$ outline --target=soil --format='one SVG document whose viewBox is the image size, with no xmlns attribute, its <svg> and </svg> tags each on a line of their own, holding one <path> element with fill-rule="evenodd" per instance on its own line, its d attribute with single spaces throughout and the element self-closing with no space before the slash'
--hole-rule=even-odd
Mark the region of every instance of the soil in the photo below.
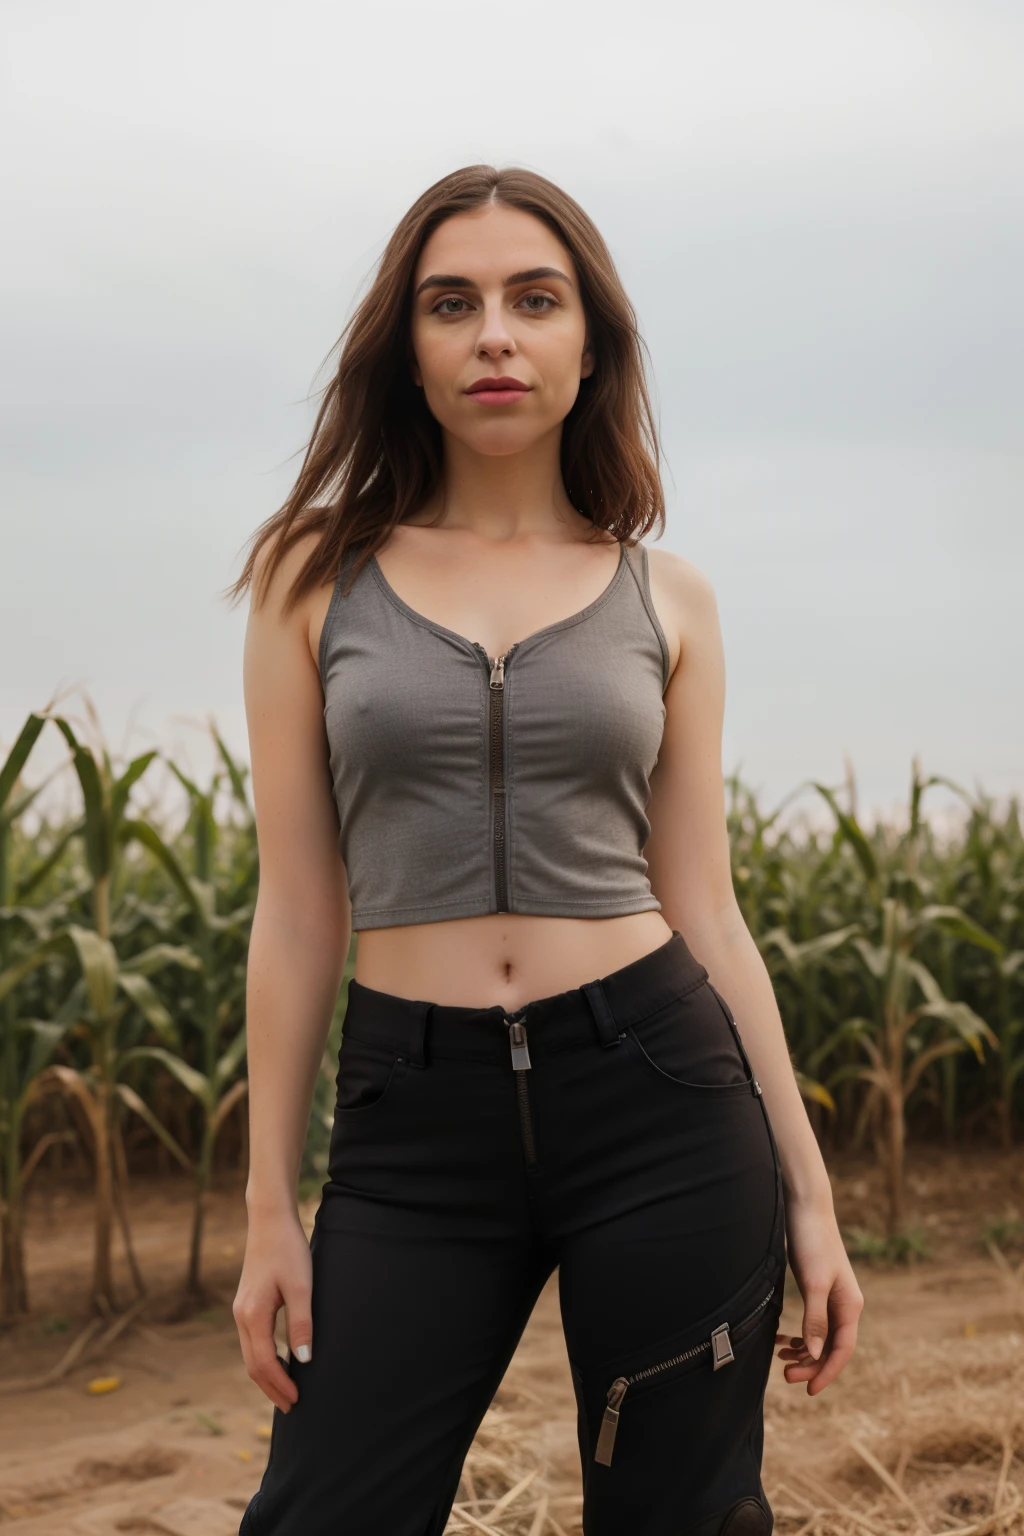
<svg viewBox="0 0 1024 1536">
<path fill-rule="evenodd" d="M 189 1186 L 173 1179 L 132 1181 L 131 1218 L 135 1249 L 148 1289 L 145 1307 L 116 1340 L 83 1358 L 56 1386 L 10 1388 L 52 1369 L 87 1322 L 92 1210 L 87 1188 L 36 1181 L 29 1196 L 27 1255 L 33 1313 L 0 1335 L 0 1521 L 6 1536 L 111 1536 L 123 1532 L 189 1536 L 233 1536 L 267 1458 L 271 1409 L 244 1370 L 230 1310 L 246 1236 L 242 1186 L 225 1184 L 212 1195 L 204 1256 L 211 1304 L 177 1321 L 190 1210 Z M 931 1256 L 900 1265 L 855 1261 L 866 1302 L 857 1354 L 839 1379 L 817 1398 L 786 1382 L 776 1358 L 766 1394 L 764 1480 L 779 1536 L 909 1531 L 979 1536 L 1024 1532 L 1024 1250 L 1006 1234 L 994 1252 L 981 1241 L 986 1228 L 1024 1213 L 1024 1161 L 1019 1154 L 917 1148 L 910 1154 L 908 1214 L 926 1239 Z M 552 1276 L 470 1454 L 448 1531 L 525 1536 L 578 1536 L 581 1499 L 574 1405 Z M 843 1229 L 880 1228 L 881 1182 L 873 1165 L 839 1157 L 830 1167 Z M 789 1274 L 782 1328 L 799 1333 L 802 1302 Z M 128 1268 L 119 1257 L 118 1277 L 124 1306 L 133 1296 Z M 109 1391 L 89 1392 L 95 1380 L 117 1379 Z M 316 1203 L 302 1209 L 309 1229 Z"/>
</svg>

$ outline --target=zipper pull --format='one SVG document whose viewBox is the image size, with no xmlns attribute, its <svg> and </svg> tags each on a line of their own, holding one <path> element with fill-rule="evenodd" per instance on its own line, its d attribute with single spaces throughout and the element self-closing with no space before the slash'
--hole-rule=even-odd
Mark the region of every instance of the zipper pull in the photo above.
<svg viewBox="0 0 1024 1536">
<path fill-rule="evenodd" d="M 728 1321 L 720 1325 L 712 1331 L 710 1338 L 713 1360 L 713 1369 L 716 1371 L 723 1366 L 734 1361 L 735 1357 L 730 1338 Z"/>
<path fill-rule="evenodd" d="M 506 1023 L 509 1029 L 512 1064 L 514 1072 L 531 1068 L 525 1027 L 521 1021 L 506 1019 Z"/>
<path fill-rule="evenodd" d="M 507 652 L 492 660 L 489 685 L 491 689 L 500 690 L 504 687 L 504 664 Z"/>
<path fill-rule="evenodd" d="M 594 1461 L 607 1466 L 611 1465 L 620 1414 L 620 1407 L 629 1383 L 627 1378 L 619 1377 L 612 1383 L 607 1394 L 607 1405 L 604 1411 L 594 1455 Z"/>
</svg>

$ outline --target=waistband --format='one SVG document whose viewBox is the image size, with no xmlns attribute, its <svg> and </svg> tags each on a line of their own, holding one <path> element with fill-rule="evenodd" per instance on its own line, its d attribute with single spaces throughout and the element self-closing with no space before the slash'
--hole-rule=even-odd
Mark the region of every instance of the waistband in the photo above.
<svg viewBox="0 0 1024 1536">
<path fill-rule="evenodd" d="M 543 1055 L 586 1043 L 615 1044 L 618 1033 L 707 981 L 708 972 L 692 954 L 678 930 L 654 951 L 608 974 L 578 987 L 532 1001 L 508 1012 L 501 1004 L 478 1009 L 408 999 L 350 980 L 343 1035 L 396 1050 L 416 1065 L 427 1065 L 434 1056 L 508 1064 L 509 1052 L 507 1019 L 515 1018 L 527 1028 L 530 1054 Z"/>
</svg>

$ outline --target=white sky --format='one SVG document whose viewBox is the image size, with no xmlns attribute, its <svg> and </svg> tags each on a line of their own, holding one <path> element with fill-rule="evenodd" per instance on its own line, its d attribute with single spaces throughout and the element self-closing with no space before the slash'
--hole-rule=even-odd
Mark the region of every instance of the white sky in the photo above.
<svg viewBox="0 0 1024 1536">
<path fill-rule="evenodd" d="M 837 781 L 849 753 L 868 806 L 902 801 L 915 750 L 926 767 L 999 794 L 1024 789 L 1022 678 L 1024 251 L 1024 7 L 981 0 L 640 3 L 569 0 L 502 7 L 209 0 L 156 4 L 6 0 L 0 104 L 0 195 L 9 218 L 0 256 L 3 514 L 0 569 L 0 744 L 60 685 L 87 685 L 115 750 L 166 744 L 201 769 L 208 759 L 196 722 L 211 712 L 236 750 L 246 753 L 239 664 L 245 607 L 230 612 L 217 593 L 238 571 L 245 537 L 283 499 L 312 415 L 307 394 L 393 224 L 422 188 L 454 166 L 479 160 L 528 164 L 564 184 L 598 220 L 637 306 L 652 355 L 669 472 L 668 546 L 697 560 L 717 589 L 730 671 L 724 756 L 774 801 L 811 776 Z"/>
</svg>

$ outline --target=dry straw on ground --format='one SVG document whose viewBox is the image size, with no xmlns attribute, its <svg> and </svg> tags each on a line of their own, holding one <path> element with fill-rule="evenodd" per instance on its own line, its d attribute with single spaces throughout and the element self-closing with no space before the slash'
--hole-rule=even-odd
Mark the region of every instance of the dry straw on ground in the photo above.
<svg viewBox="0 0 1024 1536">
<path fill-rule="evenodd" d="M 764 1481 L 780 1536 L 1024 1536 L 1024 1326 L 1021 1331 L 941 1342 L 904 1342 L 896 1355 L 884 1341 L 862 1346 L 839 1392 L 834 1388 L 812 1401 L 774 1375 L 767 1394 Z M 487 1414 L 469 1456 L 449 1526 L 450 1536 L 479 1532 L 499 1536 L 579 1536 L 581 1499 L 573 1483 L 571 1452 L 563 1434 L 552 1442 L 546 1405 L 507 1385 L 501 1400 Z"/>
</svg>

